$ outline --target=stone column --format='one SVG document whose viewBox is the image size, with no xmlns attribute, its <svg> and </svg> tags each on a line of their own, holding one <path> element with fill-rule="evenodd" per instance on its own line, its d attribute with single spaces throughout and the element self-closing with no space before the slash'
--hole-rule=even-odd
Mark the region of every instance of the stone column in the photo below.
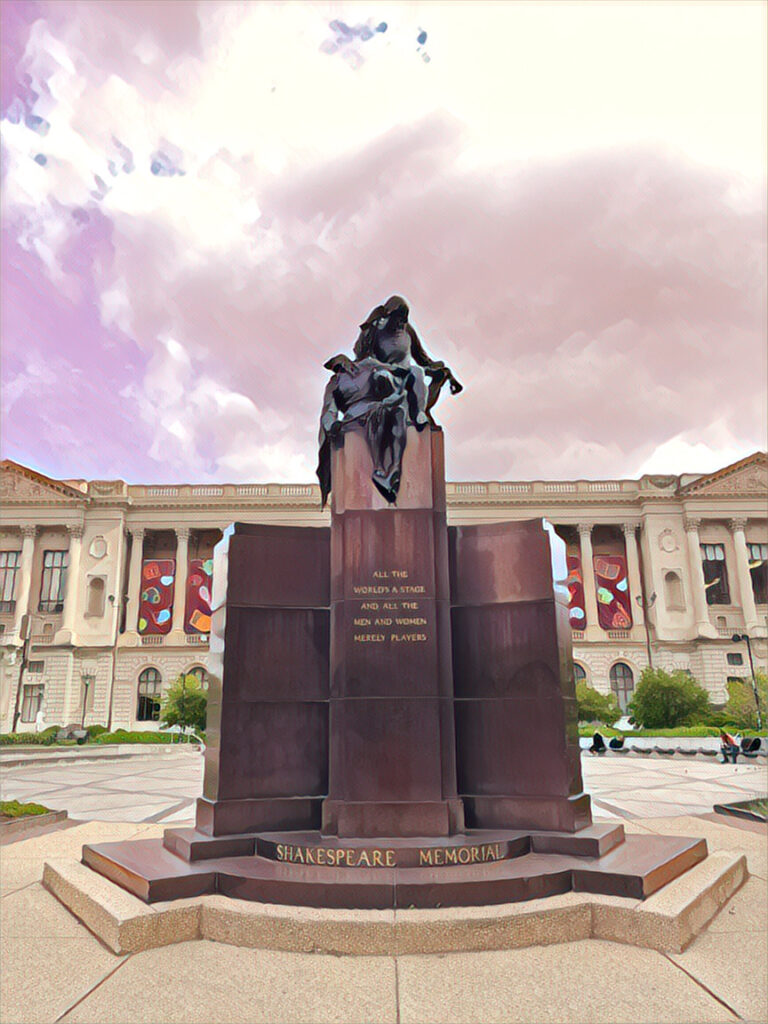
<svg viewBox="0 0 768 1024">
<path fill-rule="evenodd" d="M 80 568 L 82 541 L 84 530 L 82 524 L 66 527 L 69 534 L 69 545 L 65 585 L 64 604 L 62 623 L 62 630 L 68 630 L 71 636 L 75 626 L 77 607 L 77 599 L 80 589 Z"/>
<path fill-rule="evenodd" d="M 21 527 L 22 543 L 20 565 L 17 576 L 14 620 L 13 625 L 14 635 L 18 640 L 21 627 L 21 622 L 23 615 L 30 611 L 30 597 L 35 539 L 37 532 L 37 525 L 25 525 Z"/>
<path fill-rule="evenodd" d="M 597 601 L 594 570 L 594 562 L 591 535 L 593 523 L 578 523 L 578 530 L 580 541 L 580 554 L 584 594 L 585 614 L 585 639 L 597 640 L 601 638 L 597 616 Z"/>
<path fill-rule="evenodd" d="M 630 603 L 633 623 L 639 626 L 645 626 L 645 613 L 643 605 L 636 600 L 638 596 L 644 601 L 645 597 L 641 579 L 636 533 L 637 523 L 622 523 L 622 529 L 624 533 Z"/>
<path fill-rule="evenodd" d="M 129 572 L 127 610 L 126 619 L 126 629 L 136 631 L 138 627 L 138 614 L 139 610 L 142 578 L 143 544 L 145 532 L 144 527 L 128 527 L 132 539 L 132 543 Z"/>
<path fill-rule="evenodd" d="M 752 633 L 758 625 L 758 619 L 749 567 L 749 557 L 745 534 L 746 520 L 734 518 L 730 522 L 730 527 L 732 531 L 736 557 L 736 570 L 741 598 L 741 604 L 747 632 Z"/>
<path fill-rule="evenodd" d="M 700 547 L 700 540 L 698 531 L 701 520 L 697 518 L 687 517 L 684 522 L 687 537 L 689 558 L 690 563 L 696 631 L 699 635 L 713 638 L 717 636 L 717 632 L 710 622 L 706 594 Z"/>
<path fill-rule="evenodd" d="M 190 532 L 190 527 L 177 527 L 175 531 L 177 540 L 176 561 L 176 571 L 174 587 L 174 597 L 172 623 L 172 631 L 183 633 L 184 629 L 184 618 L 186 598 L 186 590 L 188 571 L 188 551 Z"/>
</svg>

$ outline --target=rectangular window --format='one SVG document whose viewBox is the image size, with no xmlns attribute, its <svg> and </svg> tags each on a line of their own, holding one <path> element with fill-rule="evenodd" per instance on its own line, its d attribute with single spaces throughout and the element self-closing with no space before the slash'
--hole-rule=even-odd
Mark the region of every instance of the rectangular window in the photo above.
<svg viewBox="0 0 768 1024">
<path fill-rule="evenodd" d="M 29 675 L 43 675 L 45 663 L 43 660 L 36 660 L 34 661 L 28 661 L 26 672 Z"/>
<path fill-rule="evenodd" d="M 2 551 L 0 555 L 0 612 L 12 612 L 16 609 L 14 597 L 16 576 L 20 565 L 20 551 Z"/>
<path fill-rule="evenodd" d="M 768 544 L 748 543 L 749 567 L 755 604 L 768 604 Z"/>
<path fill-rule="evenodd" d="M 730 594 L 728 584 L 724 544 L 700 544 L 707 605 L 725 605 L 730 604 Z"/>
<path fill-rule="evenodd" d="M 63 606 L 68 558 L 68 552 L 64 550 L 55 550 L 51 551 L 44 551 L 42 580 L 38 611 L 50 613 L 63 611 Z"/>
<path fill-rule="evenodd" d="M 727 663 L 730 665 L 743 665 L 743 655 L 739 653 L 727 653 Z"/>
<path fill-rule="evenodd" d="M 42 704 L 44 689 L 43 684 L 25 684 L 23 688 L 23 697 L 21 709 L 21 721 L 25 723 L 32 723 L 34 722 Z"/>
</svg>

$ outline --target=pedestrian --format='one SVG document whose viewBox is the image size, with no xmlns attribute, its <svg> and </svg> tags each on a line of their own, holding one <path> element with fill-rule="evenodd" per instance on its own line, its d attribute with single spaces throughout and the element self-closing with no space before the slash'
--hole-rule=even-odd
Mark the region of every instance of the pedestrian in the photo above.
<svg viewBox="0 0 768 1024">
<path fill-rule="evenodd" d="M 720 735 L 722 759 L 721 763 L 726 764 L 730 756 L 732 764 L 736 764 L 739 751 L 739 745 L 735 737 L 721 729 Z"/>
</svg>

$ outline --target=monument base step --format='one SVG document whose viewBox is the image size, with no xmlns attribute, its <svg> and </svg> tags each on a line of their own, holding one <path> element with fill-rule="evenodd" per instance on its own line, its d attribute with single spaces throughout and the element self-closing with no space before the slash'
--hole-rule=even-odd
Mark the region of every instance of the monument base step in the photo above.
<svg viewBox="0 0 768 1024">
<path fill-rule="evenodd" d="M 258 853 L 185 860 L 159 840 L 139 840 L 83 846 L 83 863 L 148 903 L 219 893 L 250 901 L 322 908 L 393 909 L 473 906 L 518 902 L 574 891 L 644 899 L 707 856 L 706 841 L 688 837 L 630 836 L 601 855 L 580 856 L 558 850 L 565 837 L 538 837 L 538 842 L 556 851 L 537 853 L 537 836 L 528 836 L 531 852 L 522 853 L 520 836 L 483 842 L 477 832 L 471 844 L 457 844 L 452 849 L 510 848 L 516 855 L 464 862 L 445 861 L 448 844 L 417 847 L 428 854 L 421 866 L 408 866 L 415 847 L 393 843 L 378 848 L 381 858 L 373 862 L 368 845 L 315 846 L 325 852 L 325 864 L 306 858 L 275 859 Z M 273 855 L 277 855 L 278 840 L 258 837 L 255 842 L 270 845 Z M 291 850 L 308 850 L 311 844 L 300 846 L 292 835 Z M 405 866 L 397 863 L 399 849 L 407 856 Z M 599 833 L 590 840 L 599 845 Z M 338 851 L 330 863 L 330 850 Z"/>
<path fill-rule="evenodd" d="M 357 837 L 348 839 L 327 836 L 318 831 L 265 832 L 213 837 L 194 828 L 173 828 L 166 830 L 163 841 L 165 848 L 189 862 L 215 858 L 259 855 L 268 859 L 336 867 L 411 867 L 461 865 L 511 858 L 533 852 L 600 857 L 625 840 L 624 829 L 620 824 L 591 824 L 577 833 L 541 832 L 526 830 L 471 830 L 447 837 L 411 838 L 406 837 L 374 839 Z M 343 851 L 355 851 L 351 857 L 344 858 Z"/>
<path fill-rule="evenodd" d="M 730 850 L 711 855 L 644 901 L 574 892 L 524 903 L 453 909 L 323 910 L 236 900 L 215 894 L 175 902 L 147 904 L 73 858 L 46 862 L 42 884 L 116 955 L 197 939 L 205 939 L 250 948 L 349 955 L 409 955 L 508 949 L 596 938 L 672 953 L 682 952 L 747 878 L 745 856 Z"/>
</svg>

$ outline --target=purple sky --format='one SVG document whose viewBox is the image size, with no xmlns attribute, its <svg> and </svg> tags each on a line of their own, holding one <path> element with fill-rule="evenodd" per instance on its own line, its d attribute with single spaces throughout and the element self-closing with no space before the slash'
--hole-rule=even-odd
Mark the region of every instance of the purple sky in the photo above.
<svg viewBox="0 0 768 1024">
<path fill-rule="evenodd" d="M 765 12 L 762 5 L 687 4 L 684 19 L 671 4 L 635 5 L 247 4 L 168 2 L 16 3 L 3 0 L 3 205 L 2 296 L 3 454 L 54 476 L 154 482 L 311 479 L 326 357 L 352 347 L 360 321 L 393 291 L 406 295 L 425 347 L 452 366 L 466 391 L 442 400 L 436 413 L 447 432 L 448 474 L 454 479 L 614 477 L 714 469 L 765 445 Z"/>
</svg>

